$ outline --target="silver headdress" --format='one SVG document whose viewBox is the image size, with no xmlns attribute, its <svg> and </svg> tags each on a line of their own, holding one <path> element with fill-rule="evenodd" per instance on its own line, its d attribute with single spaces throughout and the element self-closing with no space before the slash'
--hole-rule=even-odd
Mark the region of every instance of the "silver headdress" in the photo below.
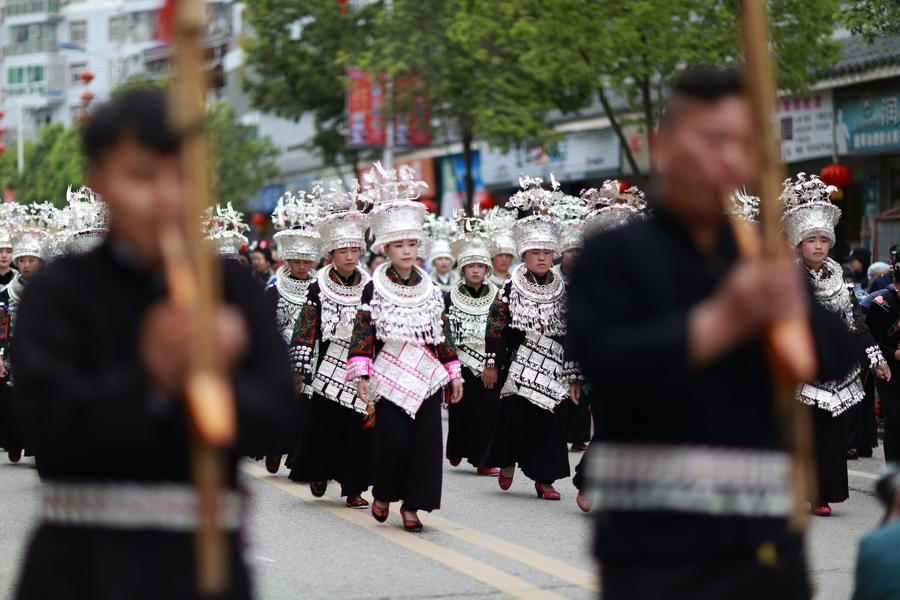
<svg viewBox="0 0 900 600">
<path fill-rule="evenodd" d="M 760 198 L 752 195 L 743 190 L 736 190 L 729 199 L 728 206 L 728 213 L 732 218 L 750 223 L 758 223 L 759 208 Z"/>
<path fill-rule="evenodd" d="M 516 255 L 516 245 L 511 233 L 511 229 L 516 220 L 516 211 L 497 207 L 494 207 L 484 214 L 484 220 L 489 234 L 493 242 L 492 257 L 502 254 Z"/>
<path fill-rule="evenodd" d="M 494 249 L 494 245 L 489 235 L 487 226 L 484 220 L 478 217 L 465 217 L 465 213 L 461 211 L 457 214 L 458 224 L 458 237 L 451 242 L 451 249 L 457 263 L 457 269 L 461 275 L 464 267 L 471 264 L 481 264 L 487 267 L 489 276 L 492 270 L 491 261 Z"/>
<path fill-rule="evenodd" d="M 12 248 L 14 235 L 17 229 L 17 223 L 27 211 L 27 206 L 15 202 L 0 202 L 0 248 Z"/>
<path fill-rule="evenodd" d="M 456 237 L 458 232 L 456 223 L 451 219 L 446 217 L 429 214 L 423 223 L 423 228 L 428 236 L 429 248 L 427 261 L 430 265 L 435 259 L 444 258 L 454 261 L 454 254 L 451 248 L 451 240 Z"/>
<path fill-rule="evenodd" d="M 109 213 L 107 205 L 102 199 L 86 186 L 73 191 L 70 185 L 66 192 L 67 205 L 62 211 L 61 218 L 68 232 L 65 242 L 66 250 L 76 253 L 86 252 L 101 244 L 109 229 Z"/>
<path fill-rule="evenodd" d="M 584 220 L 589 210 L 581 198 L 566 195 L 548 209 L 548 213 L 559 221 L 561 226 L 559 249 L 560 253 L 583 247 L 583 230 Z"/>
<path fill-rule="evenodd" d="M 372 249 L 376 251 L 391 242 L 411 239 L 418 240 L 421 245 L 426 240 L 423 224 L 427 211 L 423 203 L 417 201 L 422 191 L 428 188 L 426 183 L 415 179 L 415 171 L 407 165 L 401 166 L 398 173 L 396 169 L 385 170 L 380 163 L 375 163 L 374 167 L 364 176 L 364 188 L 360 196 L 373 207 L 370 213 L 370 226 L 375 238 Z"/>
<path fill-rule="evenodd" d="M 221 205 L 207 208 L 204 212 L 201 219 L 201 228 L 207 239 L 212 245 L 216 254 L 221 257 L 235 260 L 239 258 L 241 248 L 249 242 L 244 233 L 250 227 L 243 222 L 243 215 L 234 209 L 230 202 L 223 208 Z"/>
<path fill-rule="evenodd" d="M 841 216 L 841 210 L 831 202 L 830 195 L 838 188 L 825 184 L 817 175 L 808 175 L 802 172 L 797 174 L 795 182 L 789 178 L 784 181 L 781 196 L 785 209 L 781 219 L 781 226 L 794 247 L 811 236 L 820 235 L 828 237 L 833 245 L 835 241 L 834 229 Z"/>
<path fill-rule="evenodd" d="M 549 250 L 559 254 L 559 247 L 561 228 L 559 220 L 550 214 L 551 208 L 567 202 L 566 197 L 559 189 L 559 184 L 551 173 L 551 190 L 542 187 L 543 179 L 523 176 L 519 179 L 521 190 L 512 196 L 507 203 L 508 207 L 517 209 L 521 212 L 531 211 L 536 214 L 517 220 L 512 226 L 511 233 L 516 243 L 517 254 L 520 258 L 527 250 L 540 249 Z"/>
<path fill-rule="evenodd" d="M 13 250 L 12 258 L 14 262 L 22 257 L 35 257 L 45 261 L 47 257 L 46 246 L 49 240 L 51 232 L 55 230 L 59 221 L 59 210 L 48 202 L 27 205 L 24 210 L 17 213 L 14 221 Z"/>
<path fill-rule="evenodd" d="M 632 186 L 623 192 L 620 188 L 619 182 L 615 180 L 605 180 L 600 189 L 593 188 L 582 191 L 581 197 L 589 208 L 593 209 L 585 218 L 584 235 L 587 236 L 616 229 L 637 218 L 645 218 L 648 209 L 644 193 L 636 186 Z"/>
<path fill-rule="evenodd" d="M 349 193 L 344 192 L 342 179 L 334 179 L 329 182 L 328 191 L 323 196 L 324 207 L 325 211 L 330 213 L 319 222 L 318 227 L 321 245 L 321 254 L 325 255 L 336 249 L 356 247 L 363 251 L 365 247 L 365 233 L 368 226 L 368 216 L 357 210 L 357 197 L 359 190 L 359 183 L 355 179 Z"/>
<path fill-rule="evenodd" d="M 300 260 L 317 261 L 320 255 L 320 237 L 316 228 L 322 215 L 322 199 L 325 194 L 320 182 L 316 181 L 310 194 L 301 191 L 296 197 L 292 192 L 287 192 L 280 198 L 276 207 L 272 214 L 272 223 L 277 232 L 273 237 L 282 260 Z"/>
</svg>

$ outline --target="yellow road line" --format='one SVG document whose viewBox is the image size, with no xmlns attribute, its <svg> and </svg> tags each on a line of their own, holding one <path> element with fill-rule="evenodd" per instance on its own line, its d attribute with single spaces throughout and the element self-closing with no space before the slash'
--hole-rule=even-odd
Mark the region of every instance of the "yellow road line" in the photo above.
<svg viewBox="0 0 900 600">
<path fill-rule="evenodd" d="M 250 475 L 305 501 L 313 503 L 323 510 L 396 544 L 433 560 L 511 596 L 525 600 L 565 600 L 564 596 L 543 589 L 527 581 L 468 556 L 394 527 L 382 526 L 363 511 L 352 510 L 328 501 L 315 498 L 307 487 L 276 476 L 272 476 L 259 466 L 248 462 L 241 462 L 240 469 Z"/>
<path fill-rule="evenodd" d="M 427 517 L 428 526 L 437 530 L 493 552 L 507 557 L 567 582 L 595 592 L 599 591 L 598 578 L 597 574 L 568 564 L 527 548 L 433 515 Z"/>
</svg>

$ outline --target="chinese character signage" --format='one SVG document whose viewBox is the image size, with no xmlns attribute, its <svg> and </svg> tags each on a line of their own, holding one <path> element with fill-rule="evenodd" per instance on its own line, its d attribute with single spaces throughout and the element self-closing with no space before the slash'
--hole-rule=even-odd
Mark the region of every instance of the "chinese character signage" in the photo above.
<svg viewBox="0 0 900 600">
<path fill-rule="evenodd" d="M 836 100 L 835 113 L 835 135 L 838 154 L 875 153 L 883 151 L 892 151 L 900 148 L 900 115 L 898 111 L 900 100 L 900 88 L 886 91 L 859 91 Z"/>
<path fill-rule="evenodd" d="M 780 126 L 782 157 L 785 162 L 793 162 L 832 155 L 833 147 L 833 107 L 832 94 L 830 90 L 815 91 L 806 97 L 786 97 L 779 100 L 776 109 L 776 118 Z"/>
<path fill-rule="evenodd" d="M 355 68 L 350 68 L 348 72 L 349 84 L 349 91 L 347 97 L 347 107 L 349 135 L 348 145 L 352 147 L 362 147 L 384 145 L 386 136 L 385 125 L 385 100 L 384 96 L 385 88 L 385 78 L 383 74 L 373 78 L 369 73 Z"/>
<path fill-rule="evenodd" d="M 373 77 L 370 73 L 351 67 L 348 71 L 349 87 L 347 98 L 348 129 L 349 133 L 348 145 L 352 147 L 383 146 L 386 140 L 386 78 L 384 74 Z M 400 109 L 403 113 L 396 116 L 394 128 L 395 135 L 394 142 L 396 146 L 426 146 L 431 143 L 430 122 L 430 107 L 426 98 L 409 92 L 422 83 L 417 76 L 403 79 L 397 79 L 394 84 L 394 98 L 403 98 L 404 104 Z"/>
<path fill-rule="evenodd" d="M 545 147 L 518 148 L 505 153 L 495 148 L 489 148 L 481 153 L 482 176 L 485 186 L 496 188 L 504 187 L 517 188 L 520 175 L 541 177 L 548 181 L 551 172 L 559 182 L 578 181 L 614 173 L 619 169 L 620 150 L 619 141 L 612 129 L 599 129 L 568 133 L 555 143 Z"/>
</svg>

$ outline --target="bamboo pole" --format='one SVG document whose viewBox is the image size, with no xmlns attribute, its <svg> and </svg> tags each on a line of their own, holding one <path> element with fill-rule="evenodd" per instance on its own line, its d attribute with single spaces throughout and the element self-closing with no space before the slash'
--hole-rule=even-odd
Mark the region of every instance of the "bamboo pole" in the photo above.
<svg viewBox="0 0 900 600">
<path fill-rule="evenodd" d="M 790 252 L 781 232 L 780 221 L 782 210 L 780 199 L 781 186 L 786 174 L 777 141 L 773 133 L 773 122 L 776 94 L 773 66 L 769 46 L 769 21 L 766 0 L 743 0 L 741 24 L 745 58 L 745 84 L 749 93 L 757 135 L 757 153 L 760 169 L 756 186 L 760 199 L 760 216 L 763 237 L 762 248 L 766 258 L 786 258 Z M 767 347 L 769 362 L 775 376 L 775 393 L 776 411 L 784 429 L 792 455 L 790 480 L 793 496 L 793 508 L 790 521 L 793 530 L 803 530 L 807 523 L 806 500 L 815 488 L 810 417 L 805 407 L 795 399 L 795 387 L 798 382 L 814 379 L 817 370 L 814 341 L 808 322 L 803 319 L 773 323 L 767 333 Z"/>
<path fill-rule="evenodd" d="M 200 214 L 210 204 L 207 146 L 204 129 L 207 84 L 203 68 L 204 61 L 205 3 L 200 0 L 181 0 L 175 4 L 175 79 L 171 97 L 174 125 L 183 136 L 183 157 L 186 193 L 184 219 L 181 230 L 171 229 L 163 232 L 162 246 L 165 258 L 171 299 L 176 304 L 187 308 L 199 335 L 199 342 L 191 357 L 185 391 L 186 406 L 191 425 L 191 473 L 199 501 L 196 546 L 198 589 L 201 596 L 215 596 L 224 593 L 230 585 L 230 568 L 227 538 L 219 523 L 220 500 L 227 485 L 227 455 L 236 435 L 236 419 L 232 393 L 219 360 L 215 339 L 215 316 L 220 302 L 221 276 L 219 265 L 206 247 L 199 225 Z"/>
</svg>

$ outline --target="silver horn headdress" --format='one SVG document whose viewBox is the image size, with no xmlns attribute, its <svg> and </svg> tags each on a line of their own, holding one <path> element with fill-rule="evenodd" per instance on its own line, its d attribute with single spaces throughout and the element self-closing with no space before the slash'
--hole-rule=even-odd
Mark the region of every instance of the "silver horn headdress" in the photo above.
<svg viewBox="0 0 900 600">
<path fill-rule="evenodd" d="M 224 206 L 218 205 L 206 209 L 201 218 L 201 229 L 217 255 L 224 258 L 238 260 L 241 248 L 249 242 L 244 233 L 250 227 L 243 222 L 243 215 L 234 209 L 230 202 Z"/>
<path fill-rule="evenodd" d="M 789 178 L 784 181 L 781 197 L 785 209 L 781 219 L 781 225 L 794 247 L 811 236 L 820 235 L 827 237 L 833 245 L 835 241 L 834 229 L 841 216 L 841 210 L 831 202 L 830 194 L 838 189 L 834 186 L 828 185 L 817 176 L 801 172 L 797 174 L 795 182 Z"/>
<path fill-rule="evenodd" d="M 632 186 L 625 190 L 621 190 L 618 180 L 605 180 L 599 189 L 593 188 L 582 191 L 581 198 L 591 210 L 585 218 L 585 236 L 616 229 L 637 218 L 645 218 L 648 209 L 644 193 L 636 186 Z"/>
<path fill-rule="evenodd" d="M 316 181 L 311 194 L 301 191 L 296 195 L 288 191 L 283 194 L 272 214 L 272 223 L 277 232 L 273 237 L 282 260 L 299 260 L 318 261 L 320 253 L 320 235 L 316 228 L 322 216 L 322 210 L 320 199 L 323 193 L 321 182 Z"/>
</svg>

